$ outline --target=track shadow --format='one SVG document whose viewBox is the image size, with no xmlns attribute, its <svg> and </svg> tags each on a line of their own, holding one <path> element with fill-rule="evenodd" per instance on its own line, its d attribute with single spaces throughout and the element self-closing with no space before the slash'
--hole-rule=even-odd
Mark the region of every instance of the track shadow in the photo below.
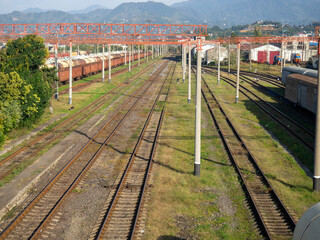
<svg viewBox="0 0 320 240">
<path fill-rule="evenodd" d="M 158 237 L 157 240 L 187 240 L 184 238 L 177 237 L 175 236 L 163 235 L 163 236 Z"/>
<path fill-rule="evenodd" d="M 285 147 L 283 148 L 287 148 L 286 143 L 286 141 L 289 141 L 289 137 L 292 139 L 296 138 L 295 137 L 289 133 L 287 133 L 283 135 L 283 132 L 287 132 L 284 128 L 281 132 L 273 128 L 272 130 L 271 126 L 273 125 L 275 126 L 279 124 L 269 116 L 268 117 L 264 111 L 263 111 L 256 105 L 250 100 L 242 100 L 247 110 L 254 114 L 258 120 L 259 124 L 269 133 L 271 134 L 273 138 L 275 138 Z M 299 164 L 302 169 L 306 174 L 306 175 L 310 176 L 311 171 L 313 171 L 313 157 L 311 152 L 309 156 L 305 155 L 298 160 L 298 159 L 294 158 L 295 161 Z M 295 151 L 302 151 L 304 148 L 306 153 L 311 150 L 310 149 L 306 147 L 303 143 L 296 139 L 296 143 L 292 147 L 295 148 Z M 262 105 L 264 104 L 260 101 L 258 101 L 256 102 Z M 257 136 L 256 139 L 261 139 L 261 137 Z M 284 183 L 283 184 L 290 186 L 292 185 L 285 183 Z M 291 149 L 289 149 L 289 151 L 294 151 Z"/>
<path fill-rule="evenodd" d="M 178 151 L 191 156 L 194 156 L 194 152 L 188 152 L 184 150 L 180 149 L 177 148 L 169 145 L 165 143 L 161 143 L 159 142 L 156 144 L 170 148 L 176 151 Z M 201 157 L 201 160 L 206 160 L 204 161 L 212 162 L 212 163 L 224 166 L 229 166 L 231 165 L 215 161 L 213 159 L 205 158 Z M 216 137 L 215 136 L 207 136 L 207 139 L 211 139 Z M 193 139 L 194 139 L 194 137 L 188 137 L 186 138 Z M 203 138 L 202 136 L 202 139 L 206 139 L 205 135 Z M 168 136 L 166 139 L 170 139 Z M 146 140 L 146 141 L 151 142 L 151 141 Z M 184 139 L 186 136 L 183 136 Z M 175 139 L 176 139 L 176 138 L 172 138 Z M 176 137 L 178 138 L 180 137 Z"/>
</svg>

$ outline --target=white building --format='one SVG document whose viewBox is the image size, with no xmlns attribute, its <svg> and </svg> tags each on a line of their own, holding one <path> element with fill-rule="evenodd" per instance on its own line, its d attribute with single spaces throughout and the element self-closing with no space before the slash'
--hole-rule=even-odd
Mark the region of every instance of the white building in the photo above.
<svg viewBox="0 0 320 240">
<path fill-rule="evenodd" d="M 251 60 L 254 61 L 262 63 L 267 63 L 265 62 L 272 64 L 275 55 L 280 55 L 281 48 L 280 50 L 280 48 L 273 45 L 265 45 L 251 49 Z"/>
</svg>

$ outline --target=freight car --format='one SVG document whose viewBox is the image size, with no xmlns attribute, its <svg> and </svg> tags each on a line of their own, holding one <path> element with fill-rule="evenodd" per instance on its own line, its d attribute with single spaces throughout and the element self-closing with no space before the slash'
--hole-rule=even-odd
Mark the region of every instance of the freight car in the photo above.
<svg viewBox="0 0 320 240">
<path fill-rule="evenodd" d="M 318 78 L 305 75 L 295 73 L 288 76 L 286 81 L 285 96 L 288 99 L 296 104 L 297 106 L 307 110 L 313 113 L 316 113 L 317 93 L 317 79 Z"/>
<path fill-rule="evenodd" d="M 291 66 L 287 66 L 282 69 L 282 76 L 281 80 L 284 85 L 286 84 L 286 78 L 291 74 L 300 74 L 308 76 L 315 78 L 317 78 L 318 72 L 319 71 L 305 68 Z"/>
<path fill-rule="evenodd" d="M 77 80 L 81 78 L 96 74 L 102 71 L 102 66 L 103 56 L 94 55 L 96 56 L 88 56 L 84 58 L 78 58 L 72 60 L 72 76 L 73 80 Z M 60 82 L 65 83 L 69 82 L 69 59 L 66 58 L 58 61 L 58 75 Z M 125 53 L 118 53 L 110 55 L 111 61 L 111 69 L 124 64 L 125 59 Z M 105 64 L 105 70 L 109 69 L 109 56 L 104 56 Z M 50 63 L 46 64 L 49 68 L 53 68 L 55 63 Z M 138 60 L 138 53 L 134 53 L 134 60 Z M 140 52 L 140 59 L 144 58 L 145 54 Z M 152 54 L 148 51 L 149 56 Z M 129 59 L 127 54 L 127 61 Z"/>
</svg>

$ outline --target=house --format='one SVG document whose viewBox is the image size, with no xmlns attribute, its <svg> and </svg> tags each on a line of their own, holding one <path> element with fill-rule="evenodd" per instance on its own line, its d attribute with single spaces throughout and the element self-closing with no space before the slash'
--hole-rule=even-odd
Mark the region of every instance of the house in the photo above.
<svg viewBox="0 0 320 240">
<path fill-rule="evenodd" d="M 279 55 L 280 55 L 281 50 L 280 48 L 273 45 L 267 44 L 269 45 L 264 45 L 252 48 L 251 51 L 251 60 L 254 61 L 261 63 L 268 63 L 273 64 L 273 62 L 274 56 Z"/>
</svg>

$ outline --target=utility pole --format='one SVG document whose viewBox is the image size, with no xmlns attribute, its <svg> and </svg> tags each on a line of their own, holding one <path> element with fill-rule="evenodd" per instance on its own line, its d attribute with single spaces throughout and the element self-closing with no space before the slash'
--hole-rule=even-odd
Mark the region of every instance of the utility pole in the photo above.
<svg viewBox="0 0 320 240">
<path fill-rule="evenodd" d="M 252 53 L 251 55 L 252 47 L 252 43 L 250 43 L 250 50 L 249 54 L 250 62 L 250 71 L 252 68 L 252 59 L 251 61 Z"/>
<path fill-rule="evenodd" d="M 56 42 L 54 45 L 55 61 L 56 75 L 58 78 L 59 76 L 58 75 L 58 45 Z M 55 99 L 58 100 L 59 82 L 59 78 L 58 79 L 56 82 L 56 88 Z"/>
<path fill-rule="evenodd" d="M 218 84 L 220 84 L 220 42 L 218 42 Z"/>
<path fill-rule="evenodd" d="M 109 44 L 109 83 L 111 83 L 111 44 Z"/>
<path fill-rule="evenodd" d="M 149 51 L 149 45 L 145 46 L 147 47 L 147 52 L 146 50 L 147 55 L 146 53 L 147 57 L 147 61 L 148 63 L 148 59 L 149 53 L 148 55 Z M 152 55 L 152 60 L 153 58 L 153 53 Z"/>
<path fill-rule="evenodd" d="M 183 83 L 185 83 L 185 79 L 186 67 L 186 47 L 187 46 L 183 45 L 183 49 L 182 54 L 183 54 L 182 59 L 182 63 L 183 79 Z"/>
<path fill-rule="evenodd" d="M 72 41 L 70 41 L 70 45 L 68 46 L 70 46 L 69 53 L 70 51 L 69 62 L 69 103 L 71 106 L 72 102 Z"/>
<path fill-rule="evenodd" d="M 189 52 L 188 67 L 188 103 L 192 102 L 191 101 L 191 43 L 189 40 L 189 49 L 188 47 Z"/>
<path fill-rule="evenodd" d="M 228 75 L 230 75 L 230 42 L 229 40 L 228 49 Z"/>
<path fill-rule="evenodd" d="M 140 66 L 140 45 L 138 43 L 138 66 Z"/>
<path fill-rule="evenodd" d="M 128 50 L 129 60 L 128 58 L 129 62 L 128 60 L 129 66 L 129 72 L 131 72 L 131 45 L 129 45 L 129 52 Z"/>
<path fill-rule="evenodd" d="M 124 47 L 125 53 L 125 66 L 127 63 L 127 48 L 125 43 Z"/>
<path fill-rule="evenodd" d="M 239 83 L 240 67 L 240 49 L 241 45 L 240 44 L 242 43 L 238 42 L 237 47 L 237 71 L 236 86 L 236 96 L 235 103 L 238 103 L 239 101 Z"/>
<path fill-rule="evenodd" d="M 282 75 L 283 61 L 283 42 L 281 42 L 281 59 L 280 72 Z"/>
<path fill-rule="evenodd" d="M 200 36 L 197 40 L 197 74 L 196 79 L 197 77 L 196 84 L 196 94 L 195 125 L 195 149 L 194 170 L 194 175 L 196 176 L 200 176 L 201 153 L 201 39 Z"/>
<path fill-rule="evenodd" d="M 284 43 L 284 47 L 283 60 L 283 65 L 285 68 L 286 64 L 286 43 Z"/>
<path fill-rule="evenodd" d="M 314 163 L 314 167 L 313 186 L 313 190 L 316 191 L 320 191 L 320 39 L 318 39 L 318 67 L 317 92 L 317 102 L 316 121 L 316 127 L 315 146 Z"/>
<path fill-rule="evenodd" d="M 102 63 L 102 82 L 104 82 L 105 76 L 105 44 L 102 44 L 102 60 L 103 58 Z"/>
<path fill-rule="evenodd" d="M 132 70 L 134 66 L 134 46 L 132 43 L 132 53 L 131 51 L 132 55 Z"/>
</svg>

